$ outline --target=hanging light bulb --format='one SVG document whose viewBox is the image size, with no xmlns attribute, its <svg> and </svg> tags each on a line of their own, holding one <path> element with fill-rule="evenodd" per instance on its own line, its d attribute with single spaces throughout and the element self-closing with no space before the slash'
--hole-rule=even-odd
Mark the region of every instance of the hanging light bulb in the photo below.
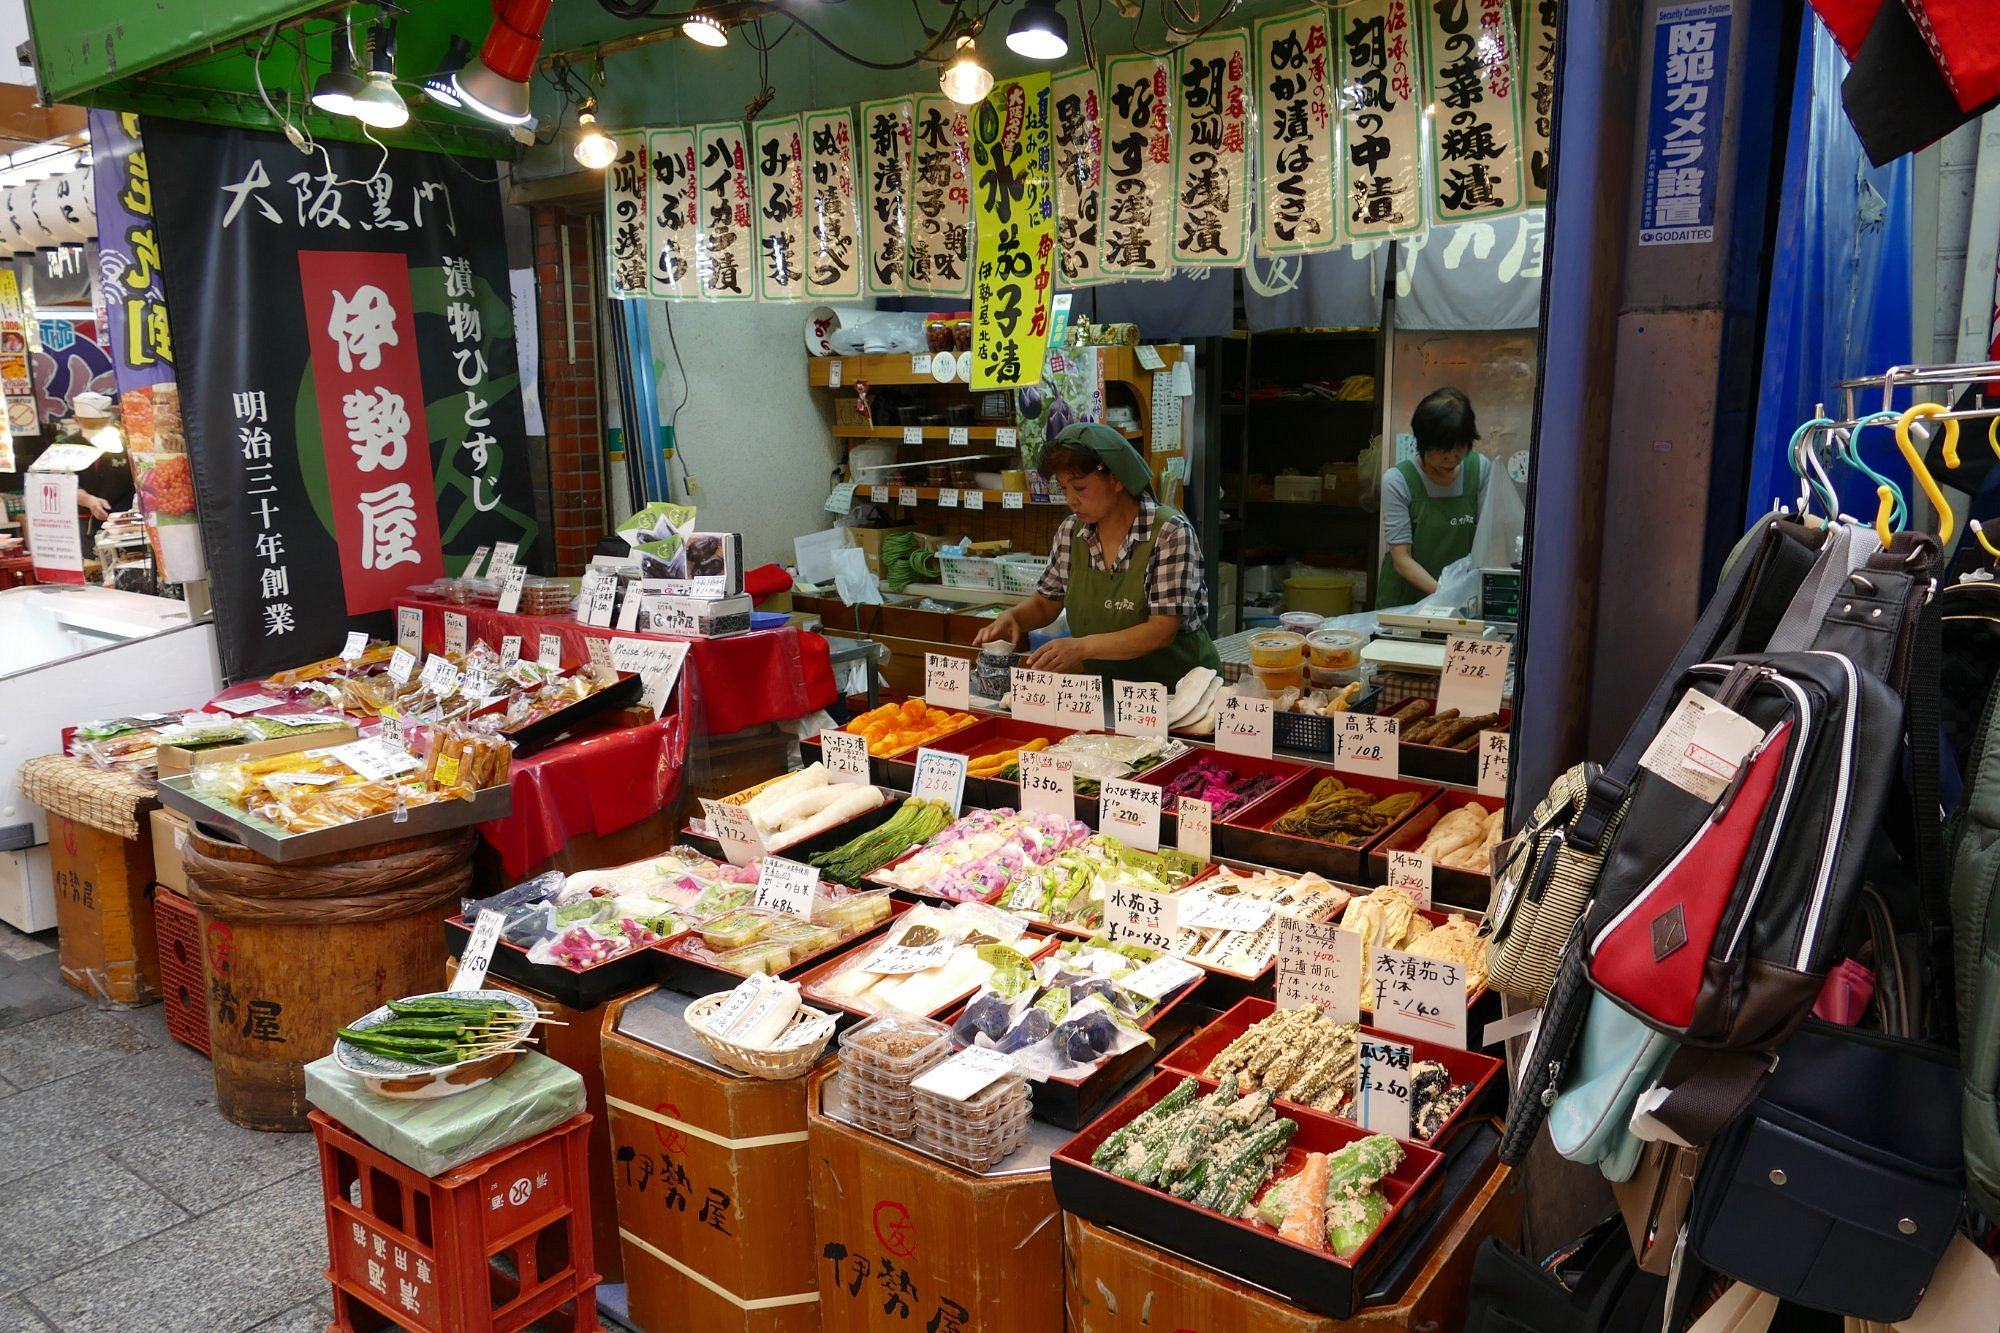
<svg viewBox="0 0 2000 1333">
<path fill-rule="evenodd" d="M 990 92 L 994 83 L 993 75 L 980 61 L 973 38 L 969 35 L 962 35 L 957 38 L 955 55 L 940 75 L 940 90 L 953 101 L 962 105 L 971 105 L 981 102 Z"/>
<path fill-rule="evenodd" d="M 424 81 L 423 92 L 430 99 L 442 105 L 456 109 L 463 107 L 463 102 L 453 87 L 452 79 L 465 65 L 471 54 L 470 41 L 463 36 L 454 34 L 451 39 L 446 54 L 429 78 Z"/>
<path fill-rule="evenodd" d="M 586 98 L 579 111 L 578 134 L 573 150 L 574 159 L 586 169 L 601 170 L 609 166 L 617 154 L 617 144 L 599 125 L 596 114 L 597 104 L 595 96 Z"/>
<path fill-rule="evenodd" d="M 332 68 L 316 80 L 311 97 L 312 104 L 320 110 L 335 115 L 353 115 L 354 97 L 362 91 L 364 81 L 355 73 L 352 43 L 351 21 L 344 13 L 332 35 Z"/>
<path fill-rule="evenodd" d="M 683 19 L 681 29 L 683 36 L 698 44 L 712 48 L 726 47 L 728 40 L 727 33 L 720 21 L 714 15 L 702 10 L 695 10 Z"/>
<path fill-rule="evenodd" d="M 370 39 L 371 59 L 363 89 L 354 95 L 351 114 L 368 126 L 379 129 L 395 129 L 407 124 L 410 114 L 406 103 L 394 85 L 396 29 L 393 20 L 377 22 L 371 30 Z"/>
<path fill-rule="evenodd" d="M 1006 38 L 1006 46 L 1013 52 L 1026 58 L 1042 61 L 1051 61 L 1064 57 L 1069 49 L 1066 21 L 1058 10 L 1058 0 L 1026 0 L 1011 22 Z"/>
</svg>

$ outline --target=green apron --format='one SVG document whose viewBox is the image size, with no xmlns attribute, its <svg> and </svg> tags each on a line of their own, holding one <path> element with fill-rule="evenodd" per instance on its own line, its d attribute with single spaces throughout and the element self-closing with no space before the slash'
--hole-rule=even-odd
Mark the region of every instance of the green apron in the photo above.
<svg viewBox="0 0 2000 1333">
<path fill-rule="evenodd" d="M 1486 463 L 1481 455 L 1472 451 L 1462 465 L 1461 492 L 1457 497 L 1432 498 L 1417 462 L 1408 459 L 1396 464 L 1409 489 L 1412 532 L 1411 553 L 1416 562 L 1435 577 L 1451 564 L 1470 555 L 1477 527 L 1480 478 Z M 1422 596 L 1395 568 L 1391 557 L 1383 556 L 1375 601 L 1376 608 L 1398 607 L 1422 601 Z"/>
<path fill-rule="evenodd" d="M 1157 506 L 1153 536 L 1142 543 L 1135 543 L 1124 573 L 1104 572 L 1092 560 L 1086 534 L 1078 530 L 1071 544 L 1071 565 L 1065 605 L 1071 635 L 1078 638 L 1129 629 L 1145 623 L 1150 617 L 1145 579 L 1159 531 L 1178 512 L 1162 504 Z M 1089 660 L 1086 667 L 1109 680 L 1152 681 L 1171 689 L 1197 665 L 1220 671 L 1220 656 L 1205 629 L 1184 629 L 1169 645 L 1140 657 L 1121 661 Z"/>
</svg>

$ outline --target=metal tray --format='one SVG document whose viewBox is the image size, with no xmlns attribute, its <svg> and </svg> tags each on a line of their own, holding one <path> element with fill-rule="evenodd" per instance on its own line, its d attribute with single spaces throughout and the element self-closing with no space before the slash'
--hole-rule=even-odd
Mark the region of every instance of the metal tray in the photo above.
<svg viewBox="0 0 2000 1333">
<path fill-rule="evenodd" d="M 408 809 L 402 821 L 391 813 L 307 833 L 289 833 L 275 823 L 207 802 L 191 792 L 191 774 L 160 779 L 157 792 L 162 804 L 184 815 L 208 831 L 279 863 L 368 848 L 393 840 L 446 831 L 505 817 L 511 813 L 511 786 L 505 783 L 479 791 L 472 799 L 439 801 Z"/>
</svg>

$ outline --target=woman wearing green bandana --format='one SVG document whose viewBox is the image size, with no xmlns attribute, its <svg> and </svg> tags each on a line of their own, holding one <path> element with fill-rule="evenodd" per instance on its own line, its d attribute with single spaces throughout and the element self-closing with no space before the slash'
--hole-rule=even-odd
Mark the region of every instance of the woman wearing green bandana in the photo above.
<svg viewBox="0 0 2000 1333">
<path fill-rule="evenodd" d="M 1044 451 L 1038 471 L 1060 489 L 1071 511 L 1055 535 L 1049 566 L 1031 598 L 996 618 L 979 636 L 977 642 L 1008 641 L 1018 645 L 1066 611 L 1070 636 L 1049 641 L 1026 659 L 1027 668 L 1062 672 L 1094 672 L 1112 680 L 1152 681 L 1170 689 L 1197 665 L 1219 670 L 1219 656 L 1205 629 L 1208 598 L 1199 548 L 1191 522 L 1152 496 L 1150 470 L 1122 434 L 1100 423 L 1069 426 Z"/>
<path fill-rule="evenodd" d="M 1379 572 L 1375 608 L 1394 608 L 1420 603 L 1438 590 L 1438 577 L 1448 566 L 1470 554 L 1491 468 L 1473 448 L 1479 436 L 1474 410 L 1466 394 L 1454 387 L 1435 389 L 1418 404 L 1411 419 L 1417 457 L 1400 462 L 1383 479 L 1381 512 L 1385 555 Z"/>
</svg>

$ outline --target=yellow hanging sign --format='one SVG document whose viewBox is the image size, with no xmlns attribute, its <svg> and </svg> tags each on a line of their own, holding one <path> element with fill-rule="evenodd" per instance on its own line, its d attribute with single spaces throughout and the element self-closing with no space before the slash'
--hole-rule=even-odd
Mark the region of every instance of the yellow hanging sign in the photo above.
<svg viewBox="0 0 2000 1333">
<path fill-rule="evenodd" d="M 1055 203 L 1050 116 L 1050 75 L 1043 73 L 999 84 L 973 111 L 970 130 L 973 197 L 978 248 L 974 277 L 973 390 L 1006 389 L 1039 383 L 1047 350 L 1055 250 Z"/>
</svg>

